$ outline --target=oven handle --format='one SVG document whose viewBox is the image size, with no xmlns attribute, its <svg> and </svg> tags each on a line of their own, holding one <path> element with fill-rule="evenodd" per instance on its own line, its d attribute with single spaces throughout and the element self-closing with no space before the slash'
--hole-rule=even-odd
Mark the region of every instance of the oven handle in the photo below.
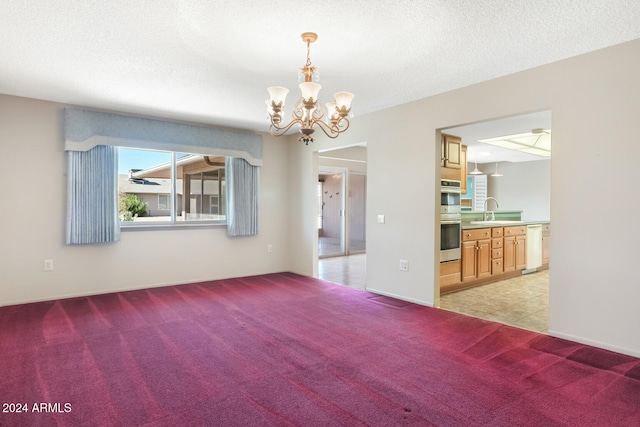
<svg viewBox="0 0 640 427">
<path fill-rule="evenodd" d="M 452 188 L 442 188 L 441 191 L 441 193 L 461 194 L 461 189 L 457 188 L 456 189 Z"/>
<path fill-rule="evenodd" d="M 446 221 L 441 221 L 441 224 L 460 224 L 461 222 L 461 220 L 444 220 Z"/>
</svg>

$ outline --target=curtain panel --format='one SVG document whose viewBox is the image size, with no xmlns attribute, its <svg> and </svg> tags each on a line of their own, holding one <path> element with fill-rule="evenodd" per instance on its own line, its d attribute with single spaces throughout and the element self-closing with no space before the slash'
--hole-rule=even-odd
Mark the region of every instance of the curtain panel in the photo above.
<svg viewBox="0 0 640 427">
<path fill-rule="evenodd" d="M 225 170 L 226 176 L 227 235 L 232 237 L 257 235 L 259 230 L 258 224 L 259 210 L 259 168 L 251 165 L 242 158 L 226 158 Z"/>
<path fill-rule="evenodd" d="M 88 151 L 67 151 L 68 171 L 67 193 L 66 244 L 80 244 L 112 242 L 120 240 L 120 227 L 118 215 L 118 184 L 117 180 L 118 152 L 117 147 L 105 146 L 98 146 Z"/>
</svg>

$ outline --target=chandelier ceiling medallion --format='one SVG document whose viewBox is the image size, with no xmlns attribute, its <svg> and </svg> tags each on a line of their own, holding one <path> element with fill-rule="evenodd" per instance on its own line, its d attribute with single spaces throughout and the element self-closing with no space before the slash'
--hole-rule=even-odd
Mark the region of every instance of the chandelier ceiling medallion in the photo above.
<svg viewBox="0 0 640 427">
<path fill-rule="evenodd" d="M 293 108 L 291 121 L 287 124 L 282 124 L 283 111 L 286 95 L 290 92 L 287 88 L 276 86 L 267 88 L 271 98 L 266 102 L 271 124 L 269 128 L 271 135 L 280 136 L 284 134 L 296 124 L 300 126 L 299 130 L 302 135 L 299 139 L 307 144 L 314 141 L 312 136 L 316 124 L 329 138 L 335 138 L 349 128 L 349 121 L 347 117 L 350 113 L 353 94 L 348 92 L 338 92 L 334 94 L 335 101 L 326 103 L 326 110 L 318 100 L 318 96 L 321 86 L 318 82 L 319 76 L 316 67 L 312 65 L 310 58 L 310 44 L 317 40 L 317 34 L 310 32 L 306 32 L 301 35 L 302 39 L 307 45 L 307 57 L 306 64 L 300 69 L 299 76 L 301 96 L 296 102 Z M 326 121 L 322 120 L 326 114 Z"/>
</svg>

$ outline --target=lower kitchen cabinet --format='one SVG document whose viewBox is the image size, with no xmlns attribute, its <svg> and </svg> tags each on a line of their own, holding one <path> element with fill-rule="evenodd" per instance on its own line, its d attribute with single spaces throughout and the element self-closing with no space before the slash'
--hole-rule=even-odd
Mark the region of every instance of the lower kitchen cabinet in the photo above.
<svg viewBox="0 0 640 427">
<path fill-rule="evenodd" d="M 482 229 L 466 230 L 462 232 L 461 259 L 461 278 L 462 282 L 475 280 L 491 276 L 492 266 L 491 237 L 491 229 Z"/>
<path fill-rule="evenodd" d="M 462 229 L 461 260 L 447 264 L 442 262 L 440 274 L 441 293 L 450 292 L 516 276 L 526 267 L 526 225 L 517 226 Z M 549 230 L 547 225 L 547 247 L 546 251 L 548 264 L 548 244 Z M 545 245 L 543 236 L 543 254 Z"/>
<path fill-rule="evenodd" d="M 446 291 L 450 288 L 460 283 L 461 279 L 461 260 L 454 260 L 440 263 L 440 286 L 441 292 Z"/>
<path fill-rule="evenodd" d="M 505 273 L 524 269 L 526 266 L 526 226 L 516 226 L 512 227 L 504 227 L 504 261 L 503 265 Z"/>
<path fill-rule="evenodd" d="M 492 265 L 491 270 L 491 275 L 499 275 L 504 272 L 503 259 L 504 259 L 503 250 L 504 246 L 503 231 L 503 227 L 492 227 L 491 232 L 492 239 L 491 242 L 491 261 Z"/>
<path fill-rule="evenodd" d="M 542 262 L 543 266 L 548 266 L 549 262 L 550 235 L 550 224 L 543 224 L 542 229 Z"/>
</svg>

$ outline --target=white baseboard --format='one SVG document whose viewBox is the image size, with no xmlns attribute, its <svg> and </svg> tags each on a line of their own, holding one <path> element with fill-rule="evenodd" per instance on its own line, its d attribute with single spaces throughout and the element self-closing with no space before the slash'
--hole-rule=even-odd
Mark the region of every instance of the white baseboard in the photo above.
<svg viewBox="0 0 640 427">
<path fill-rule="evenodd" d="M 428 302 L 397 295 L 392 293 L 387 292 L 374 289 L 367 287 L 365 290 L 369 292 L 405 301 L 421 305 L 430 307 L 434 307 L 433 302 Z"/>
<path fill-rule="evenodd" d="M 612 351 L 618 353 L 629 355 L 635 357 L 640 357 L 640 351 L 605 343 L 595 340 L 588 339 L 556 331 L 550 329 L 548 332 L 548 335 L 555 337 L 564 339 L 587 345 Z"/>
</svg>

